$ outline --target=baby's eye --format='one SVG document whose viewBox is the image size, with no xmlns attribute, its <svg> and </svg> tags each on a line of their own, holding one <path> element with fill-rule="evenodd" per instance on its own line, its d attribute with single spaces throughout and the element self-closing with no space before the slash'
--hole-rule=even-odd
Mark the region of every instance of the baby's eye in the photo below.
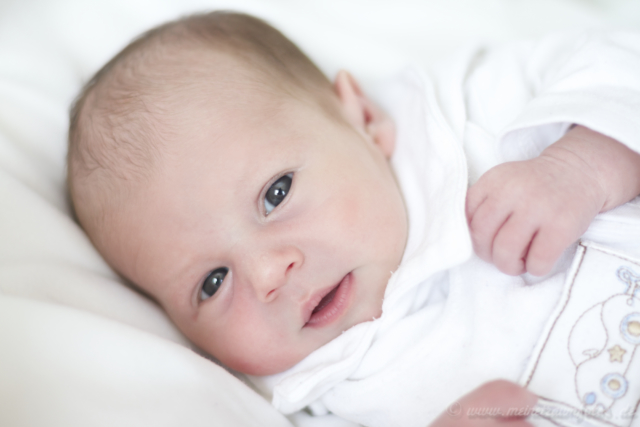
<svg viewBox="0 0 640 427">
<path fill-rule="evenodd" d="M 287 195 L 291 186 L 293 174 L 288 174 L 283 176 L 276 181 L 270 186 L 265 195 L 264 205 L 265 207 L 265 212 L 267 215 L 286 198 Z"/>
<path fill-rule="evenodd" d="M 224 267 L 219 268 L 211 272 L 203 282 L 200 294 L 200 300 L 203 301 L 214 295 L 219 288 L 222 284 L 228 272 L 228 268 Z"/>
</svg>

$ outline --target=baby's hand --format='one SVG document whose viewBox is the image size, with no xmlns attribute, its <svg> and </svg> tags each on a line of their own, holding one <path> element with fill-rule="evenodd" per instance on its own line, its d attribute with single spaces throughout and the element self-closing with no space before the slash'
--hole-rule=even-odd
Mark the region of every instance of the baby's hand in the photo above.
<svg viewBox="0 0 640 427">
<path fill-rule="evenodd" d="M 440 415 L 429 427 L 496 427 L 500 426 L 507 427 L 531 427 L 530 423 L 524 419 L 531 413 L 537 401 L 537 397 L 527 390 L 515 384 L 503 380 L 499 380 L 484 384 L 450 405 L 447 411 Z"/>
<path fill-rule="evenodd" d="M 525 161 L 504 163 L 493 168 L 483 175 L 468 191 L 466 211 L 475 252 L 484 260 L 492 263 L 505 274 L 515 275 L 527 272 L 536 275 L 543 275 L 549 272 L 564 250 L 584 233 L 596 214 L 624 203 L 637 195 L 640 190 L 640 155 L 612 139 L 583 127 L 578 126 L 545 150 L 539 157 Z"/>
<path fill-rule="evenodd" d="M 583 233 L 602 206 L 603 200 L 602 191 L 597 181 L 585 169 L 545 156 L 541 156 L 531 160 L 501 164 L 488 171 L 470 188 L 467 199 L 467 215 L 475 251 L 480 258 L 495 265 L 503 273 L 517 275 L 527 272 L 537 275 L 543 275 L 549 272 L 563 251 Z"/>
</svg>

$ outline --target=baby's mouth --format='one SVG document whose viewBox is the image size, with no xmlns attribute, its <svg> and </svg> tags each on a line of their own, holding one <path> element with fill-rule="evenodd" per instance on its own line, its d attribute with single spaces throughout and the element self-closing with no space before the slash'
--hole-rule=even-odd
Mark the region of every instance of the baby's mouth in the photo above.
<svg viewBox="0 0 640 427">
<path fill-rule="evenodd" d="M 328 325 L 341 316 L 348 304 L 350 294 L 351 282 L 351 273 L 348 273 L 337 285 L 330 289 L 328 289 L 324 295 L 321 293 L 314 298 L 314 301 L 310 301 L 311 304 L 318 301 L 314 306 L 307 308 L 307 320 L 304 326 L 321 327 Z"/>
<path fill-rule="evenodd" d="M 333 299 L 336 294 L 337 291 L 340 286 L 340 284 L 339 284 L 333 288 L 327 295 L 322 298 L 318 305 L 314 308 L 312 312 L 312 316 L 318 312 L 319 312 L 329 304 Z"/>
</svg>

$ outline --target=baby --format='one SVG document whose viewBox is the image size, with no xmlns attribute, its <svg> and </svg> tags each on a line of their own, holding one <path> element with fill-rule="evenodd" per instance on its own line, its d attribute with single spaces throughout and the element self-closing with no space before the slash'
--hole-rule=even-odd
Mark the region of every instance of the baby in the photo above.
<svg viewBox="0 0 640 427">
<path fill-rule="evenodd" d="M 128 46 L 99 71 L 82 92 L 72 111 L 69 141 L 69 186 L 77 218 L 97 248 L 113 268 L 156 300 L 188 338 L 229 368 L 280 384 L 280 408 L 287 413 L 309 405 L 318 413 L 328 410 L 363 424 L 386 425 L 383 417 L 351 416 L 322 396 L 346 378 L 363 378 L 358 372 L 370 365 L 367 358 L 401 325 L 418 318 L 435 325 L 456 288 L 445 280 L 447 270 L 470 264 L 497 277 L 520 276 L 526 283 L 564 273 L 563 254 L 587 229 L 597 214 L 623 204 L 640 194 L 640 156 L 626 145 L 595 130 L 566 114 L 550 114 L 546 121 L 530 120 L 530 126 L 552 123 L 555 127 L 539 127 L 547 140 L 537 156 L 515 162 L 483 161 L 466 138 L 450 129 L 433 105 L 442 94 L 432 89 L 425 77 L 415 77 L 412 88 L 425 94 L 427 108 L 404 116 L 392 88 L 380 96 L 395 112 L 392 117 L 370 100 L 348 73 L 340 71 L 332 84 L 296 46 L 263 21 L 241 14 L 219 12 L 193 16 L 150 30 Z M 355 363 L 338 380 L 322 381 L 299 400 L 289 379 L 315 375 L 345 360 Z M 414 150 L 401 147 L 408 133 L 403 122 L 427 117 L 424 147 Z M 442 396 L 447 402 L 496 375 L 491 369 L 484 377 L 472 377 Z M 560 283 L 548 307 L 540 311 L 540 326 L 530 333 L 537 340 L 563 288 Z M 425 177 L 430 188 L 423 191 L 409 176 L 415 171 Z M 327 349 L 344 344 L 340 351 L 327 363 Z M 406 168 L 398 163 L 401 157 L 419 162 Z M 428 194 L 423 205 L 414 201 L 416 192 Z M 405 280 L 424 284 L 406 292 Z M 470 256 L 471 241 L 478 256 L 490 265 Z M 508 368 L 502 376 L 515 380 Z M 380 372 L 382 361 L 370 371 Z M 421 423 L 434 419 L 430 412 Z M 453 101 L 442 110 L 456 108 Z M 470 135 L 480 130 L 468 126 Z"/>
</svg>

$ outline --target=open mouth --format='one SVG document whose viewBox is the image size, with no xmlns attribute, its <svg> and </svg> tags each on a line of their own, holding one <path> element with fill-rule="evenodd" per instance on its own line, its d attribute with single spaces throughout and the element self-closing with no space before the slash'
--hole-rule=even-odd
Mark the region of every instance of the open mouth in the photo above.
<svg viewBox="0 0 640 427">
<path fill-rule="evenodd" d="M 315 298 L 320 298 L 310 311 L 308 319 L 304 326 L 321 327 L 329 324 L 342 315 L 346 308 L 351 287 L 351 273 L 348 273 L 337 285 L 330 289 L 325 295 L 321 295 Z M 316 301 L 311 301 L 312 304 Z"/>
<path fill-rule="evenodd" d="M 312 316 L 318 312 L 322 311 L 333 299 L 336 294 L 338 289 L 341 285 L 339 284 L 331 290 L 325 297 L 323 297 L 319 304 L 314 308 L 312 312 Z"/>
</svg>

